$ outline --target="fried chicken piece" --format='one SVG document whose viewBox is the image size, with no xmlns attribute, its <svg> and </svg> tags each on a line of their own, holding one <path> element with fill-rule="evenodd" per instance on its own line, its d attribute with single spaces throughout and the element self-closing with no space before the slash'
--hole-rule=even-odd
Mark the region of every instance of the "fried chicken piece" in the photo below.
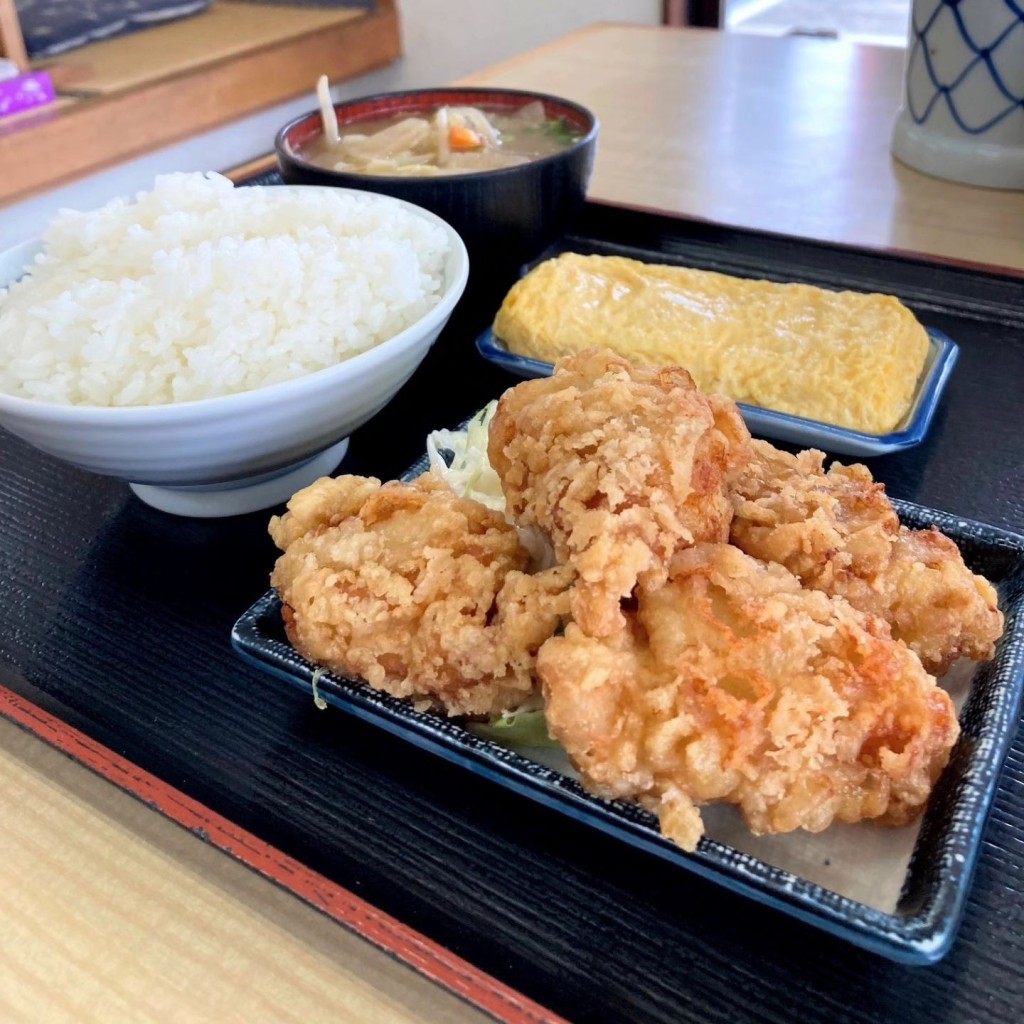
<svg viewBox="0 0 1024 1024">
<path fill-rule="evenodd" d="M 832 823 L 874 819 L 893 826 L 906 823 L 921 812 L 960 732 L 951 700 L 904 644 L 891 638 L 886 624 L 839 599 L 801 588 L 799 581 L 781 566 L 761 563 L 728 545 L 698 545 L 674 558 L 669 582 L 652 592 L 639 587 L 636 612 L 629 612 L 630 629 L 614 640 L 590 638 L 574 624 L 542 646 L 538 660 L 550 732 L 562 743 L 591 791 L 604 798 L 636 798 L 658 815 L 663 833 L 688 851 L 694 849 L 704 830 L 697 805 L 720 800 L 737 804 L 755 834 L 780 833 L 802 828 L 816 833 Z"/>
<path fill-rule="evenodd" d="M 637 368 L 607 351 L 592 349 L 557 362 L 552 377 L 523 382 L 503 395 L 489 430 L 489 459 L 501 479 L 510 514 L 519 525 L 539 528 L 551 537 L 557 562 L 570 565 L 579 577 L 572 596 L 572 615 L 590 636 L 609 636 L 623 626 L 619 600 L 629 595 L 639 580 L 652 588 L 665 580 L 667 563 L 676 551 L 701 540 L 725 541 L 733 511 L 724 481 L 749 455 L 749 434 L 733 402 L 718 396 L 706 397 L 698 391 L 690 375 L 683 368 Z"/>
<path fill-rule="evenodd" d="M 270 533 L 282 551 L 270 579 L 281 599 L 288 638 L 303 657 L 339 673 L 363 678 L 374 687 L 425 706 L 440 706 L 450 715 L 492 715 L 518 706 L 535 692 L 535 651 L 558 627 L 568 608 L 569 570 L 557 568 L 533 576 L 526 572 L 531 558 L 504 517 L 474 501 L 457 497 L 448 485 L 428 472 L 408 485 L 352 476 L 322 479 L 292 497 L 287 515 L 271 520 Z"/>
<path fill-rule="evenodd" d="M 822 452 L 806 451 L 795 456 L 755 440 L 753 458 L 733 480 L 735 515 L 731 528 L 731 542 L 754 557 L 784 565 L 808 587 L 845 598 L 855 607 L 887 620 L 895 638 L 904 640 L 931 673 L 942 675 L 959 656 L 982 661 L 992 657 L 1004 624 L 994 589 L 988 581 L 968 570 L 956 545 L 937 530 L 912 531 L 902 526 L 880 483 L 874 482 L 866 466 L 835 464 L 825 473 Z"/>
</svg>

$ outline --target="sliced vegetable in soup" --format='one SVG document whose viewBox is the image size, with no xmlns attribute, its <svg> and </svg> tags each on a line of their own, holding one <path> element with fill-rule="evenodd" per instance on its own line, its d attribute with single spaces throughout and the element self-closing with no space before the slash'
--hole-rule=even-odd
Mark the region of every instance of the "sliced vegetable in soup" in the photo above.
<svg viewBox="0 0 1024 1024">
<path fill-rule="evenodd" d="M 511 167 L 558 153 L 579 140 L 583 133 L 564 119 L 548 117 L 542 102 L 537 100 L 515 110 L 486 110 L 473 106 L 442 106 L 429 113 L 399 113 L 338 128 L 330 102 L 320 102 L 325 131 L 301 149 L 299 155 L 315 165 L 338 171 L 378 175 L 423 176 L 469 173 Z"/>
</svg>

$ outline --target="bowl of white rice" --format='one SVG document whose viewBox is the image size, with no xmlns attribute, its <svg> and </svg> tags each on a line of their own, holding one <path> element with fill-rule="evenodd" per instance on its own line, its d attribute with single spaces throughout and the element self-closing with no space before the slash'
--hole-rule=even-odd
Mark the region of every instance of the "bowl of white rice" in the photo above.
<svg viewBox="0 0 1024 1024">
<path fill-rule="evenodd" d="M 233 515 L 275 505 L 339 464 L 351 433 L 385 406 L 416 369 L 445 325 L 467 282 L 468 260 L 462 240 L 447 223 L 427 211 L 392 197 L 328 187 L 280 186 L 235 188 L 221 175 L 181 174 L 158 178 L 152 190 L 89 212 L 61 211 L 38 240 L 0 254 L 0 425 L 41 449 L 86 470 L 127 480 L 139 498 L 164 511 L 195 516 Z"/>
</svg>

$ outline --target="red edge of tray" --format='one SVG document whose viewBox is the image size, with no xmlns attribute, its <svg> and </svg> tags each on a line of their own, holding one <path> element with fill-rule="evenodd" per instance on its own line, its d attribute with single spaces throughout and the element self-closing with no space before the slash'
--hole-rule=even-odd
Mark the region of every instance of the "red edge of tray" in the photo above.
<svg viewBox="0 0 1024 1024">
<path fill-rule="evenodd" d="M 510 1024 L 569 1024 L 564 1020 L 408 926 L 287 855 L 14 692 L 0 684 L 0 715 L 52 746 L 206 842 L 232 857 L 434 982 L 495 1019 Z"/>
</svg>

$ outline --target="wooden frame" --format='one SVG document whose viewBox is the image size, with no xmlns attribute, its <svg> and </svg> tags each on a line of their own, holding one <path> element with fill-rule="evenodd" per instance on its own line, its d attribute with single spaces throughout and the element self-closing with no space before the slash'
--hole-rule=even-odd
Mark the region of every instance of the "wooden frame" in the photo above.
<svg viewBox="0 0 1024 1024">
<path fill-rule="evenodd" d="M 663 0 L 663 23 L 672 26 L 688 26 L 718 28 L 722 27 L 723 7 L 723 0 Z"/>
<path fill-rule="evenodd" d="M 169 24 L 73 51 L 65 58 L 32 62 L 52 73 L 58 90 L 58 104 L 0 123 L 0 205 L 48 189 L 111 164 L 194 135 L 313 90 L 316 74 L 326 73 L 336 82 L 393 62 L 401 50 L 396 0 L 379 0 L 372 12 L 343 8 L 332 13 L 300 8 L 291 9 L 297 29 L 285 38 L 266 40 L 250 49 L 226 47 L 223 30 L 210 34 L 210 54 L 197 53 L 204 34 L 193 29 L 188 55 L 146 77 L 110 86 L 108 91 L 90 90 L 79 69 L 90 68 L 96 78 L 97 54 L 107 55 L 115 45 L 142 46 L 159 56 L 162 38 L 180 38 L 186 30 Z M 225 2 L 221 10 L 238 12 L 239 26 L 272 9 Z M 2 21 L 5 49 L 8 45 L 7 23 Z M 187 21 L 201 27 L 202 13 Z M 13 0 L 0 1 L 13 11 Z"/>
<path fill-rule="evenodd" d="M 0 57 L 11 60 L 18 66 L 19 70 L 24 70 L 28 65 L 28 59 L 17 13 L 15 6 L 15 0 L 0 0 Z"/>
</svg>

